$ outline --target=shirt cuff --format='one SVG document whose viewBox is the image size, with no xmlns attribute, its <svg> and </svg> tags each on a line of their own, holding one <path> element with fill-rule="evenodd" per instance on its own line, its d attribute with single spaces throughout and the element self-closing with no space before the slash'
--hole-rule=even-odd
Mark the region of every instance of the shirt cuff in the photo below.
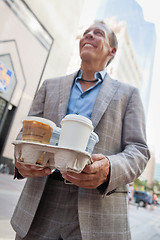
<svg viewBox="0 0 160 240">
<path fill-rule="evenodd" d="M 24 179 L 24 177 L 19 173 L 17 168 L 15 166 L 14 179 L 18 178 L 16 179 Z"/>
</svg>

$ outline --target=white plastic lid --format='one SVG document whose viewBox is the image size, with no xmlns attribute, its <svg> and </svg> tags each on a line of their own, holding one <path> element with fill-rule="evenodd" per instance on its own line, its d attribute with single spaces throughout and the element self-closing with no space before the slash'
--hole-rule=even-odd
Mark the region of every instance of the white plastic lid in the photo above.
<svg viewBox="0 0 160 240">
<path fill-rule="evenodd" d="M 92 121 L 86 117 L 85 117 L 81 115 L 73 114 L 69 114 L 67 115 L 62 119 L 61 124 L 65 121 L 78 121 L 83 123 L 87 125 L 93 130 L 93 128 Z"/>
<path fill-rule="evenodd" d="M 26 117 L 23 121 L 26 121 L 24 120 L 29 121 L 34 121 L 38 122 L 43 123 L 50 126 L 50 127 L 54 129 L 55 127 L 56 129 L 56 124 L 50 120 L 49 120 L 45 118 L 30 116 Z"/>
</svg>

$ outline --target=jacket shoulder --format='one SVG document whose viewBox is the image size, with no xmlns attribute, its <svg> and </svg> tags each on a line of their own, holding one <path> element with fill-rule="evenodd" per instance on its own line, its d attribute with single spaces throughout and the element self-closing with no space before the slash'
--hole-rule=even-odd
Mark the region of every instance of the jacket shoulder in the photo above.
<svg viewBox="0 0 160 240">
<path fill-rule="evenodd" d="M 43 81 L 45 82 L 42 83 L 47 84 L 51 84 L 56 82 L 60 82 L 67 79 L 72 79 L 77 75 L 77 71 L 75 72 L 74 73 L 62 76 L 55 77 L 53 78 L 49 78 Z"/>
<path fill-rule="evenodd" d="M 125 89 L 129 89 L 127 90 L 132 89 L 130 90 L 138 89 L 138 88 L 128 83 L 123 82 L 119 80 L 113 78 L 109 76 L 109 77 L 111 80 L 112 81 L 116 82 L 114 81 L 116 81 L 120 88 Z"/>
</svg>

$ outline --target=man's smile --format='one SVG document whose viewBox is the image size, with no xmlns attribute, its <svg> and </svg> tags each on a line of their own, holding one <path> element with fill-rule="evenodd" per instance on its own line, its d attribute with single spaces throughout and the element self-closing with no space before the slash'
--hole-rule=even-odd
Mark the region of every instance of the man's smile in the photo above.
<svg viewBox="0 0 160 240">
<path fill-rule="evenodd" d="M 91 47 L 96 47 L 96 46 L 90 43 L 87 42 L 83 44 L 82 47 L 86 47 L 84 46 Z"/>
</svg>

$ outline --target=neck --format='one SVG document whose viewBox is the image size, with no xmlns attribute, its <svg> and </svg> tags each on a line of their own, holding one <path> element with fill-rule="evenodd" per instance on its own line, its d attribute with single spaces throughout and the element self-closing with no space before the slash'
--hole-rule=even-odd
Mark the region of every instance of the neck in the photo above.
<svg viewBox="0 0 160 240">
<path fill-rule="evenodd" d="M 94 80 L 95 78 L 94 79 L 95 72 L 101 71 L 105 69 L 102 67 L 102 68 L 94 66 L 89 65 L 87 64 L 83 64 L 82 62 L 81 67 L 81 68 L 83 72 L 82 78 L 86 80 Z"/>
</svg>

